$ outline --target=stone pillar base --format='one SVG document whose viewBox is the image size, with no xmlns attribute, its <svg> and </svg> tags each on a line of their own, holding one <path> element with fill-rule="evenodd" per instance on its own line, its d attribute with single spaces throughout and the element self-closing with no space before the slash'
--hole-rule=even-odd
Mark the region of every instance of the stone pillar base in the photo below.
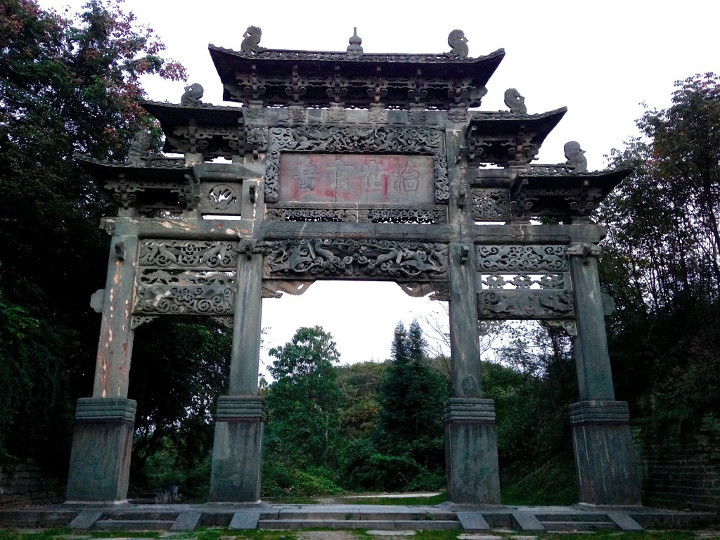
<svg viewBox="0 0 720 540">
<path fill-rule="evenodd" d="M 257 502 L 260 498 L 263 429 L 266 415 L 263 398 L 251 396 L 220 396 L 218 403 L 212 461 L 211 482 L 209 500 L 216 502 Z"/>
<path fill-rule="evenodd" d="M 576 468 L 580 494 L 580 502 L 598 505 L 641 505 L 641 494 L 634 446 L 629 424 L 628 406 L 626 402 L 592 400 L 570 404 L 570 412 Z"/>
<path fill-rule="evenodd" d="M 122 398 L 80 398 L 77 403 L 66 496 L 67 502 L 108 502 L 125 500 L 127 496 L 136 404 L 134 400 Z"/>
<path fill-rule="evenodd" d="M 445 412 L 445 436 L 446 464 L 448 484 L 448 499 L 455 503 L 478 504 L 500 504 L 500 490 L 494 403 L 492 399 L 466 398 L 453 398 L 447 401 Z"/>
</svg>

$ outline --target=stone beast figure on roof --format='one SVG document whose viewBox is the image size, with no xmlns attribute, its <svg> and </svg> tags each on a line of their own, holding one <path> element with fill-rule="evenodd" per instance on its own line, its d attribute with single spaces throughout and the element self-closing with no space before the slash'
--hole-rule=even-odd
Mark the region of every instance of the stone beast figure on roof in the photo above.
<svg viewBox="0 0 720 540">
<path fill-rule="evenodd" d="M 446 56 L 460 60 L 467 59 L 469 51 L 467 43 L 468 41 L 462 30 L 455 29 L 448 35 L 448 43 L 452 50 L 446 54 Z"/>
<path fill-rule="evenodd" d="M 254 55 L 267 49 L 259 46 L 262 34 L 260 27 L 249 26 L 243 35 L 243 40 L 241 44 L 241 53 L 248 55 Z"/>
</svg>

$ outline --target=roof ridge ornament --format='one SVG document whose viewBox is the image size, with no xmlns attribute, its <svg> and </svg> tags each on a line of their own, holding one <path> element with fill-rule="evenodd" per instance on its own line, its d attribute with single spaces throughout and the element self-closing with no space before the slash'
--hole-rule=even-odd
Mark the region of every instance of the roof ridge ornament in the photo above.
<svg viewBox="0 0 720 540">
<path fill-rule="evenodd" d="M 361 45 L 363 40 L 357 35 L 357 27 L 354 27 L 354 31 L 353 35 L 349 39 L 349 45 L 347 48 L 347 52 L 348 56 L 353 57 L 357 57 L 363 54 L 363 49 Z"/>
<path fill-rule="evenodd" d="M 193 83 L 189 85 L 184 87 L 184 92 L 181 97 L 180 104 L 184 106 L 195 106 L 202 105 L 201 99 L 204 94 L 204 90 L 203 86 L 198 83 Z"/>
<path fill-rule="evenodd" d="M 517 89 L 513 88 L 508 88 L 504 94 L 504 101 L 505 105 L 509 108 L 511 113 L 516 114 L 527 115 L 527 109 L 525 103 L 525 98 L 521 95 Z"/>
<path fill-rule="evenodd" d="M 572 169 L 573 173 L 582 173 L 587 172 L 587 160 L 584 155 L 585 151 L 581 149 L 579 142 L 575 141 L 569 141 L 564 146 L 564 153 L 567 160 L 566 165 Z"/>
<path fill-rule="evenodd" d="M 262 30 L 258 27 L 250 25 L 243 34 L 243 40 L 241 44 L 241 53 L 245 55 L 252 56 L 266 50 L 265 48 L 259 46 L 262 34 Z"/>
<path fill-rule="evenodd" d="M 448 43 L 451 47 L 451 51 L 445 54 L 446 56 L 460 60 L 467 59 L 469 51 L 467 43 L 468 41 L 462 30 L 456 29 L 451 31 L 448 37 Z"/>
</svg>

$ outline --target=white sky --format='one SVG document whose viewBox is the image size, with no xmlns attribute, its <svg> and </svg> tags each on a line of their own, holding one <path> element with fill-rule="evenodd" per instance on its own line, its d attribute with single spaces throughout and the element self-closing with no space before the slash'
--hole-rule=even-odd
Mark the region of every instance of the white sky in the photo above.
<svg viewBox="0 0 720 540">
<path fill-rule="evenodd" d="M 356 26 L 366 53 L 438 53 L 448 51 L 447 34 L 456 27 L 463 30 L 469 41 L 470 56 L 477 57 L 504 47 L 507 54 L 489 83 L 481 110 L 502 110 L 504 89 L 515 86 L 525 98 L 529 113 L 540 113 L 567 105 L 568 113 L 544 143 L 538 162 L 547 163 L 565 162 L 562 147 L 568 140 L 580 141 L 592 170 L 605 168 L 604 156 L 635 133 L 634 120 L 642 114 L 641 102 L 661 109 L 669 104 L 674 81 L 699 73 L 720 71 L 720 3 L 714 0 L 656 1 L 622 0 L 591 1 L 515 0 L 430 1 L 366 0 L 361 2 L 276 0 L 270 1 L 218 0 L 125 0 L 125 10 L 135 12 L 139 22 L 153 28 L 167 46 L 166 55 L 185 64 L 190 81 L 204 85 L 206 103 L 222 104 L 222 87 L 207 50 L 208 43 L 239 51 L 243 32 L 250 24 L 263 28 L 261 45 L 267 48 L 344 51 Z M 408 297 L 393 283 L 378 284 L 317 282 L 302 296 L 263 301 L 263 325 L 269 329 L 264 341 L 268 347 L 286 343 L 298 326 L 321 325 L 335 337 L 343 363 L 388 358 L 394 327 L 400 319 L 407 325 L 415 317 L 422 318 L 431 302 Z M 178 103 L 185 84 L 148 80 L 145 85 L 149 99 Z M 77 9 L 85 0 L 39 0 L 42 7 Z"/>
</svg>

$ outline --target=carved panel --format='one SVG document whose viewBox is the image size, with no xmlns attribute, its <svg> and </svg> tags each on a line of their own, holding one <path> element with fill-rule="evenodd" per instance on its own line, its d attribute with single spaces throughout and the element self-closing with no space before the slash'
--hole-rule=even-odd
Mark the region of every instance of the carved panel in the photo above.
<svg viewBox="0 0 720 540">
<path fill-rule="evenodd" d="M 433 156 L 435 169 L 434 173 L 435 195 L 436 202 L 446 201 L 448 197 L 447 190 L 447 166 L 444 154 L 444 138 L 441 130 L 422 127 L 388 126 L 326 127 L 325 126 L 274 127 L 269 130 L 270 141 L 266 158 L 265 197 L 266 202 L 277 202 L 279 195 L 280 161 L 282 152 L 340 153 L 375 154 L 404 154 Z"/>
<path fill-rule="evenodd" d="M 512 291 L 504 290 L 484 290 L 478 292 L 478 318 L 499 319 L 543 319 L 574 318 L 574 303 L 571 291 L 535 290 Z"/>
<path fill-rule="evenodd" d="M 411 223 L 440 224 L 447 223 L 447 208 L 444 206 L 436 206 L 428 208 L 390 208 L 384 207 L 363 209 L 359 209 L 360 221 L 364 221 L 376 223 Z"/>
<path fill-rule="evenodd" d="M 266 206 L 266 212 L 265 219 L 269 221 L 286 221 L 309 222 L 358 222 L 358 210 L 355 208 L 326 208 L 284 205 L 282 206 Z"/>
<path fill-rule="evenodd" d="M 312 206 L 304 205 L 285 204 L 268 206 L 267 205 L 265 219 L 269 221 L 327 222 L 356 222 L 389 223 L 436 224 L 442 224 L 447 223 L 447 206 L 432 206 L 420 208 L 394 207 L 383 206 L 362 208 L 356 205 L 348 206 L 337 205 L 327 206 Z"/>
<path fill-rule="evenodd" d="M 566 285 L 566 278 L 565 274 L 545 274 L 541 275 L 523 274 L 517 274 L 513 276 L 509 276 L 501 274 L 491 274 L 487 275 L 482 275 L 482 285 L 488 289 L 538 289 L 563 289 Z"/>
<path fill-rule="evenodd" d="M 266 255 L 264 265 L 264 278 L 279 279 L 286 276 L 292 276 L 296 278 L 318 279 L 324 277 L 358 279 L 390 279 L 410 281 L 429 281 L 446 279 L 448 268 L 448 248 L 445 244 L 383 240 L 316 239 L 312 240 L 288 240 L 265 244 Z"/>
<path fill-rule="evenodd" d="M 511 218 L 510 194 L 508 189 L 480 188 L 471 189 L 473 218 L 475 222 L 490 221 L 505 221 Z"/>
<path fill-rule="evenodd" d="M 476 269 L 481 272 L 491 273 L 496 272 L 565 272 L 568 268 L 568 263 L 565 246 L 561 245 L 476 245 Z"/>
<path fill-rule="evenodd" d="M 201 213 L 210 214 L 240 215 L 242 203 L 241 183 L 201 183 L 200 188 L 200 194 L 199 209 Z"/>
<path fill-rule="evenodd" d="M 141 240 L 139 248 L 139 266 L 144 267 L 162 268 L 225 269 L 235 269 L 237 265 L 237 242 L 206 241 L 145 240 Z"/>
<path fill-rule="evenodd" d="M 187 314 L 221 316 L 233 315 L 234 308 L 234 280 L 231 272 L 213 272 L 146 270 L 138 275 L 135 302 L 133 313 L 137 315 L 176 314 L 183 315 Z"/>
</svg>

